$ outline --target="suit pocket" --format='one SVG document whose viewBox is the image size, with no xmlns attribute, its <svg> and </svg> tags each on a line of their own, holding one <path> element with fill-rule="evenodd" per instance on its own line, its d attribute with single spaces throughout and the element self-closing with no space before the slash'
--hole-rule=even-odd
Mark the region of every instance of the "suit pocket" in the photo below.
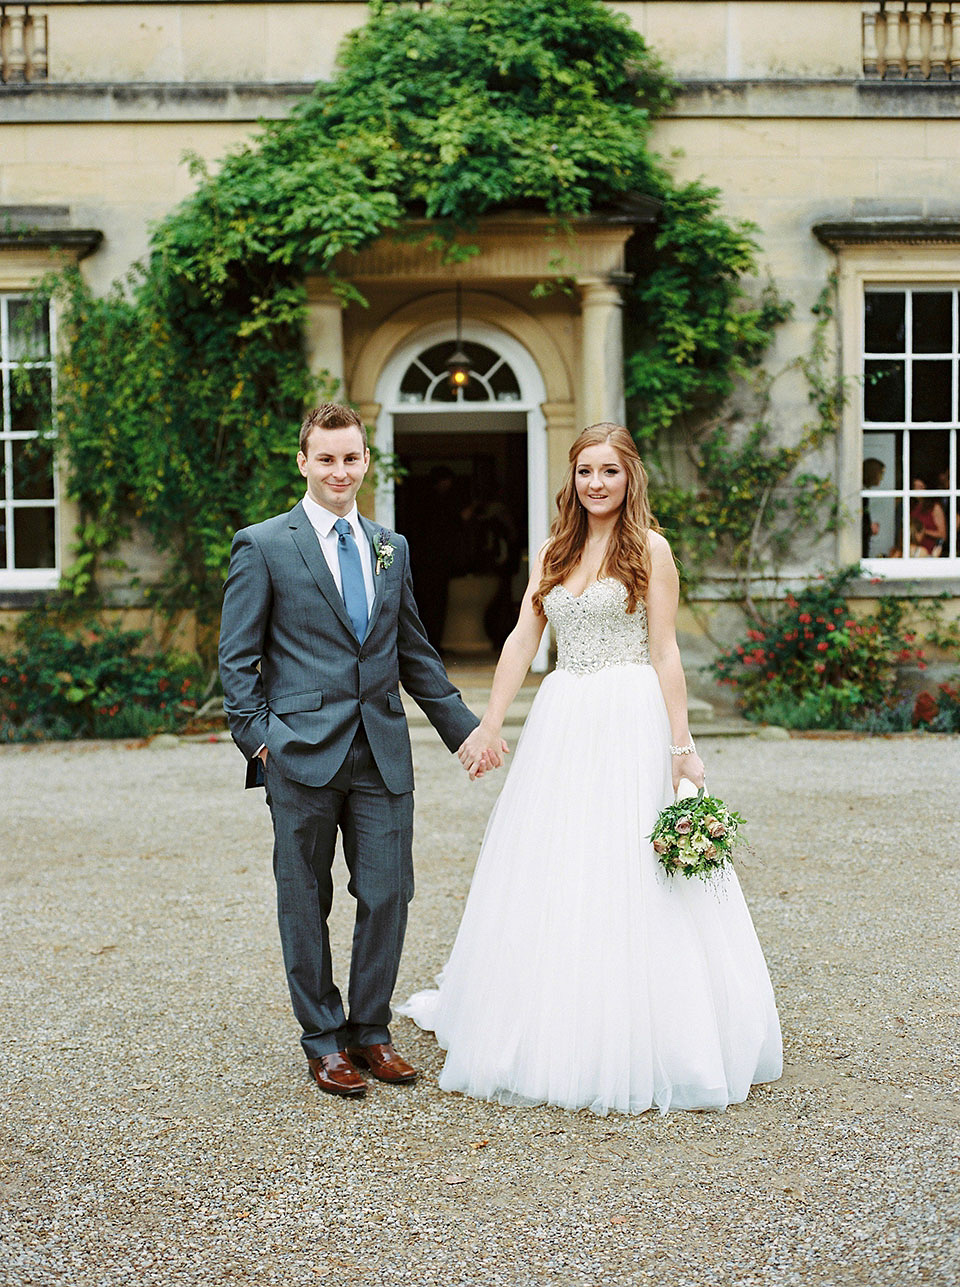
<svg viewBox="0 0 960 1287">
<path fill-rule="evenodd" d="M 311 690 L 302 692 L 278 695 L 269 699 L 268 706 L 271 712 L 277 715 L 318 710 L 322 706 L 322 690 Z"/>
<path fill-rule="evenodd" d="M 404 708 L 402 700 L 398 693 L 389 692 L 386 696 L 387 704 L 390 711 L 399 714 L 404 714 Z"/>
</svg>

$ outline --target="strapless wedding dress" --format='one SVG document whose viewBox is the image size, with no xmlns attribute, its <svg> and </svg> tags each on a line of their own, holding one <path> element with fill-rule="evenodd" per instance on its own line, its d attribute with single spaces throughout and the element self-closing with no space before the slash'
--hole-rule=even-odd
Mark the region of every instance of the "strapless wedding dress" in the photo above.
<svg viewBox="0 0 960 1287">
<path fill-rule="evenodd" d="M 455 944 L 437 989 L 416 993 L 398 1011 L 434 1033 L 447 1054 L 439 1086 L 505 1104 L 538 1104 L 637 1113 L 656 1108 L 718 1109 L 745 1099 L 752 1084 L 779 1078 L 782 1066 L 780 1029 L 769 975 L 737 878 L 729 867 L 708 884 L 662 873 L 648 839 L 660 809 L 672 800 L 669 724 L 656 673 L 650 664 L 645 608 L 628 615 L 624 586 L 608 578 L 594 583 L 578 598 L 555 586 L 544 605 L 557 636 L 558 667 L 542 681 L 514 754 L 505 784 L 491 814 Z"/>
</svg>

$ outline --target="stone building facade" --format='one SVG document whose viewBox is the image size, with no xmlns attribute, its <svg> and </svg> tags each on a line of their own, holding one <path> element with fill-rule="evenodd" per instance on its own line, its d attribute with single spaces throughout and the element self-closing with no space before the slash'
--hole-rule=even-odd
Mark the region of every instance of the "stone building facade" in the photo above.
<svg viewBox="0 0 960 1287">
<path fill-rule="evenodd" d="M 829 457 L 849 518 L 817 555 L 840 565 L 865 557 L 867 570 L 913 592 L 960 592 L 958 509 L 960 474 L 960 4 L 923 0 L 645 0 L 617 4 L 681 82 L 677 104 L 657 126 L 654 143 L 682 175 L 721 187 L 727 214 L 755 222 L 769 273 L 797 310 L 779 334 L 771 365 L 785 367 L 810 347 L 811 308 L 834 272 L 839 286 L 833 345 L 850 391 L 841 434 Z M 366 5 L 332 0 L 48 1 L 0 7 L 0 371 L 3 381 L 0 612 L 13 613 L 56 583 L 67 561 L 74 516 L 60 494 L 49 448 L 35 440 L 10 375 L 27 346 L 39 380 L 55 381 L 56 320 L 31 338 L 15 325 L 24 290 L 65 253 L 76 258 L 95 289 L 105 289 L 145 251 L 149 226 L 189 191 L 188 149 L 211 162 L 332 72 L 339 40 L 366 18 Z M 438 468 L 448 469 L 471 502 L 498 500 L 514 530 L 520 580 L 526 552 L 543 538 L 571 439 L 584 423 L 623 416 L 620 295 L 627 238 L 656 215 L 641 202 L 629 215 L 581 220 L 563 254 L 577 289 L 533 299 L 530 287 L 549 273 L 555 251 L 537 217 L 501 215 L 484 223 L 480 255 L 463 266 L 444 265 L 425 247 L 386 239 L 364 251 L 349 269 L 371 306 L 342 310 L 322 281 L 310 281 L 309 349 L 313 363 L 332 372 L 373 429 L 379 446 L 399 453 L 410 471 L 406 494 L 386 484 L 368 502 L 381 521 L 402 526 Z M 451 398 L 441 368 L 458 330 L 478 373 L 468 398 Z M 773 417 L 789 433 L 809 415 L 804 385 L 789 375 L 775 386 Z M 151 550 L 136 549 L 132 560 L 149 574 Z"/>
</svg>

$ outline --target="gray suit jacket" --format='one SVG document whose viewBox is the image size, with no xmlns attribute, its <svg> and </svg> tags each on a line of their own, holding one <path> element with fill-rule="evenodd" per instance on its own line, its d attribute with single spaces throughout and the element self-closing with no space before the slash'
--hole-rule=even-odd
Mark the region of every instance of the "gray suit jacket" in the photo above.
<svg viewBox="0 0 960 1287">
<path fill-rule="evenodd" d="M 400 682 L 420 706 L 452 752 L 478 722 L 447 677 L 442 662 L 425 635 L 414 600 L 406 539 L 391 531 L 384 537 L 394 548 L 393 562 L 375 575 L 375 595 L 364 640 L 358 642 L 316 536 L 301 503 L 290 512 L 238 531 L 234 539 L 224 597 L 219 652 L 225 709 L 233 738 L 248 761 L 247 787 L 259 783 L 257 751 L 263 744 L 284 775 L 309 786 L 325 786 L 341 767 L 361 721 L 386 789 L 394 794 L 413 790 L 413 770 L 409 736 L 399 690 Z M 383 528 L 361 517 L 360 522 L 372 545 Z"/>
</svg>

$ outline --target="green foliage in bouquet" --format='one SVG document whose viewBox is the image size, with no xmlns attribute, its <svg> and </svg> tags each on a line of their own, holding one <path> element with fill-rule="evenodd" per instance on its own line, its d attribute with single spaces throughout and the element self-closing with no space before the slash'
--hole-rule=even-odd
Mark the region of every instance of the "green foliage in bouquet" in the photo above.
<svg viewBox="0 0 960 1287">
<path fill-rule="evenodd" d="M 749 629 L 745 640 L 719 655 L 711 667 L 719 681 L 735 688 L 738 704 L 747 718 L 798 729 L 857 727 L 874 712 L 893 709 L 897 664 L 912 662 L 924 668 L 924 651 L 907 622 L 902 605 L 892 599 L 879 599 L 876 611 L 866 616 L 852 617 L 843 590 L 859 572 L 855 566 L 816 581 L 796 595 L 789 594 L 781 611 L 766 627 Z"/>
<path fill-rule="evenodd" d="M 0 741 L 13 742 L 85 738 L 142 737 L 181 726 L 197 710 L 201 681 L 196 663 L 169 652 L 144 651 L 146 633 L 89 621 L 68 630 L 60 623 L 47 620 L 42 613 L 32 613 L 20 621 L 14 653 L 0 661 Z"/>
<path fill-rule="evenodd" d="M 694 876 L 707 880 L 731 861 L 743 820 L 740 814 L 729 810 L 720 798 L 708 796 L 701 787 L 696 797 L 679 800 L 662 810 L 650 838 L 661 865 L 668 874 L 680 872 L 689 879 Z"/>
<path fill-rule="evenodd" d="M 103 298 L 94 297 L 77 272 L 56 282 L 67 354 L 58 374 L 58 431 L 67 456 L 66 483 L 83 516 L 71 588 L 79 599 L 97 600 L 97 562 L 136 524 L 168 555 L 169 572 L 155 603 L 169 618 L 190 610 L 213 641 L 232 532 L 291 504 L 301 484 L 292 468 L 292 432 L 307 401 L 333 393 L 333 384 L 310 375 L 303 349 L 306 275 L 323 274 L 348 303 L 365 302 L 349 280 L 350 256 L 385 232 L 424 218 L 450 259 L 471 257 L 470 231 L 483 214 L 520 207 L 554 216 L 558 277 L 563 274 L 565 236 L 571 217 L 615 206 L 639 190 L 663 200 L 654 262 L 643 266 L 632 299 L 642 349 L 630 366 L 631 389 L 643 399 L 643 422 L 658 430 L 724 396 L 737 372 L 757 360 L 781 311 L 769 301 L 750 306 L 739 279 L 754 271 L 756 247 L 750 232 L 723 219 L 716 191 L 675 182 L 649 147 L 652 121 L 671 102 L 674 84 L 624 16 L 597 0 L 439 0 L 428 6 L 373 0 L 367 23 L 346 38 L 336 76 L 210 169 L 196 156 L 190 163 L 197 190 L 155 227 L 147 260 Z"/>
</svg>

